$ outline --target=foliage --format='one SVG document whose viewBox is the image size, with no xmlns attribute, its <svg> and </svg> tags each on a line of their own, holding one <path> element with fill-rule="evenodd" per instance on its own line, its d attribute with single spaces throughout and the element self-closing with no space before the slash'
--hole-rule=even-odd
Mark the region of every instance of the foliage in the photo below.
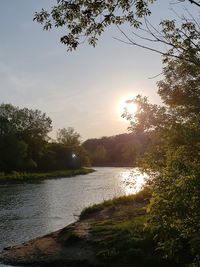
<svg viewBox="0 0 200 267">
<path fill-rule="evenodd" d="M 119 208 L 121 204 L 122 205 L 127 205 L 131 203 L 140 204 L 144 207 L 149 203 L 151 196 L 152 193 L 150 188 L 149 187 L 145 187 L 144 189 L 137 193 L 132 195 L 118 197 L 108 200 L 106 200 L 98 204 L 95 204 L 84 209 L 82 211 L 79 217 L 81 219 L 86 219 L 88 218 L 95 213 L 106 208 Z M 144 214 L 144 209 L 143 212 Z"/>
<path fill-rule="evenodd" d="M 151 140 L 148 150 L 141 163 L 143 167 L 151 176 L 151 184 L 153 188 L 153 195 L 148 209 L 150 213 L 149 226 L 157 242 L 157 249 L 161 250 L 167 258 L 174 258 L 178 265 L 200 266 L 199 248 L 200 228 L 200 215 L 199 211 L 200 203 L 200 185 L 199 181 L 200 169 L 200 89 L 199 85 L 200 61 L 200 47 L 199 22 L 188 12 L 190 18 L 181 18 L 181 22 L 177 25 L 175 20 L 165 20 L 161 22 L 161 32 L 147 22 L 146 15 L 150 14 L 148 7 L 149 1 L 125 1 L 60 1 L 49 13 L 43 10 L 35 15 L 35 20 L 44 25 L 44 29 L 49 29 L 53 26 L 58 27 L 66 27 L 68 31 L 60 40 L 71 50 L 75 48 L 86 39 L 91 45 L 95 46 L 97 39 L 110 24 L 119 25 L 128 23 L 136 28 L 140 28 L 141 18 L 145 16 L 145 21 L 147 28 L 146 34 L 150 34 L 150 38 L 145 35 L 140 39 L 155 43 L 165 44 L 167 48 L 165 52 L 146 46 L 137 43 L 122 32 L 129 44 L 136 45 L 162 54 L 164 66 L 163 71 L 164 79 L 158 83 L 159 93 L 163 102 L 163 106 L 150 104 L 147 99 L 140 96 L 133 100 L 138 106 L 138 113 L 134 117 L 125 111 L 124 115 L 131 123 L 130 128 L 136 134 L 141 132 L 147 134 Z M 189 0 L 190 3 L 200 6 L 198 2 Z M 117 255 L 115 250 L 111 254 Z"/>
<path fill-rule="evenodd" d="M 153 239 L 153 236 L 145 226 L 147 222 L 148 218 L 145 207 L 149 201 L 151 194 L 151 190 L 147 187 L 142 191 L 134 195 L 120 197 L 97 204 L 85 209 L 80 215 L 80 219 L 90 223 L 89 232 L 89 242 L 92 242 L 92 245 L 95 250 L 99 263 L 103 266 L 174 266 L 174 263 L 162 259 L 160 252 L 155 252 L 155 248 L 156 244 Z"/>
<path fill-rule="evenodd" d="M 37 161 L 41 156 L 43 152 L 44 147 L 48 139 L 47 135 L 51 128 L 51 119 L 44 113 L 38 110 L 31 110 L 26 108 L 22 109 L 13 106 L 9 104 L 0 104 L 0 147 L 1 151 L 0 158 L 0 169 L 8 172 L 12 170 L 31 170 L 37 167 Z"/>
<path fill-rule="evenodd" d="M 19 182 L 29 182 L 40 181 L 45 179 L 56 178 L 71 177 L 77 175 L 82 175 L 90 173 L 94 171 L 94 170 L 87 168 L 79 168 L 81 169 L 71 170 L 62 170 L 51 172 L 39 173 L 32 173 L 20 172 L 12 171 L 10 174 L 0 173 L 0 183 Z"/>
<path fill-rule="evenodd" d="M 44 30 L 49 30 L 53 27 L 59 28 L 64 26 L 67 30 L 66 35 L 61 37 L 61 42 L 66 45 L 67 45 L 69 50 L 75 50 L 80 44 L 86 40 L 90 45 L 95 46 L 99 36 L 103 33 L 108 26 L 113 25 L 119 25 L 127 23 L 137 28 L 141 25 L 140 19 L 145 16 L 150 15 L 148 4 L 152 3 L 156 0 L 127 0 L 129 1 L 122 0 L 118 1 L 114 0 L 104 1 L 101 0 L 97 1 L 92 0 L 92 1 L 85 0 L 71 1 L 58 0 L 56 5 L 52 8 L 50 12 L 43 10 L 35 13 L 34 20 L 42 24 Z"/>
<path fill-rule="evenodd" d="M 69 147 L 78 146 L 80 145 L 80 134 L 75 131 L 72 127 L 68 127 L 66 130 L 66 128 L 60 129 L 58 130 L 57 135 L 57 142 L 67 146 Z"/>
<path fill-rule="evenodd" d="M 24 135 L 29 133 L 32 138 L 34 135 L 38 135 L 44 138 L 46 138 L 47 133 L 51 130 L 51 120 L 50 118 L 46 116 L 46 114 L 38 110 L 33 110 L 26 108 L 21 109 L 10 104 L 1 104 L 0 109 L 0 130 L 1 136 L 4 136 L 8 134 L 17 133 L 23 133 Z"/>
<path fill-rule="evenodd" d="M 75 131 L 73 127 L 69 127 L 67 128 L 59 129 L 57 132 L 57 142 L 55 143 L 49 144 L 49 150 L 48 154 L 54 155 L 58 155 L 55 157 L 59 157 L 60 158 L 56 160 L 56 164 L 57 164 L 61 165 L 56 167 L 54 163 L 52 161 L 52 168 L 63 168 L 64 166 L 68 168 L 78 168 L 81 166 L 90 166 L 90 161 L 89 156 L 87 152 L 81 144 L 81 138 L 80 134 Z M 58 153 L 56 152 L 61 151 Z"/>
<path fill-rule="evenodd" d="M 100 163 L 105 164 L 107 156 L 107 152 L 104 146 L 102 145 L 98 145 L 95 150 L 93 154 L 93 161 L 96 162 L 102 162 Z"/>
<path fill-rule="evenodd" d="M 199 54 L 199 39 L 197 25 L 190 23 L 186 25 L 183 23 L 181 27 L 175 27 L 174 22 L 164 24 L 164 33 L 171 43 L 176 42 L 176 49 L 169 50 L 169 54 L 179 55 L 175 57 L 169 57 L 167 53 L 164 58 L 165 65 L 163 71 L 164 79 L 158 83 L 159 93 L 165 105 L 159 106 L 150 104 L 147 99 L 139 96 L 133 101 L 138 105 L 138 112 L 134 118 L 125 111 L 124 116 L 131 121 L 131 129 L 135 131 L 141 131 L 148 132 L 151 139 L 151 146 L 142 164 L 143 168 L 150 173 L 152 177 L 151 181 L 153 188 L 153 196 L 148 209 L 150 214 L 149 226 L 158 243 L 158 249 L 163 251 L 166 257 L 173 258 L 181 265 L 192 264 L 193 261 L 195 266 L 199 266 L 199 257 L 198 242 L 200 234 L 200 214 L 199 210 L 200 204 L 200 185 L 199 181 L 200 167 L 200 97 L 199 74 L 200 67 Z M 182 35 L 184 28 L 188 34 Z"/>
<path fill-rule="evenodd" d="M 56 142 L 52 142 L 54 143 L 48 143 L 46 147 L 45 152 L 41 158 L 39 162 L 38 167 L 40 170 L 44 170 L 46 171 L 50 170 L 53 171 L 63 169 L 74 169 L 79 168 L 82 166 L 90 166 L 90 161 L 87 153 L 83 147 L 81 145 L 77 146 L 73 146 Z"/>
<path fill-rule="evenodd" d="M 136 166 L 136 160 L 144 154 L 149 142 L 148 135 L 144 134 L 131 134 L 133 133 L 128 134 L 127 133 L 109 137 L 104 137 L 97 139 L 88 139 L 82 144 L 89 153 L 93 166 Z"/>
<path fill-rule="evenodd" d="M 48 171 L 48 170 L 52 171 L 69 168 L 72 168 L 73 158 L 71 149 L 70 149 L 62 144 L 58 143 L 48 143 L 46 147 L 45 152 L 41 158 L 39 162 L 39 169 L 41 170 Z"/>
<path fill-rule="evenodd" d="M 37 171 L 51 171 L 80 168 L 82 166 L 89 166 L 90 164 L 89 158 L 87 153 L 80 143 L 80 136 L 72 127 L 65 128 L 58 131 L 57 142 L 51 143 L 48 134 L 51 129 L 51 119 L 39 110 L 33 110 L 25 108 L 21 109 L 9 104 L 0 104 L 0 111 L 0 171 L 7 172 L 18 171 L 16 172 Z"/>
<path fill-rule="evenodd" d="M 127 0 L 129 1 L 122 0 L 118 1 L 114 0 L 110 1 L 100 1 L 77 0 L 79 1 L 72 0 L 68 1 L 62 0 L 57 0 L 57 4 L 50 9 L 50 12 L 43 9 L 39 12 L 35 12 L 34 20 L 43 25 L 43 30 L 49 30 L 53 28 L 64 28 L 66 32 L 60 39 L 61 43 L 67 45 L 69 51 L 74 50 L 81 44 L 87 41 L 90 45 L 95 46 L 99 37 L 109 26 L 113 25 L 117 26 L 125 40 L 126 41 L 119 39 L 120 41 L 159 53 L 163 55 L 171 55 L 177 57 L 172 51 L 181 49 L 183 48 L 181 40 L 183 35 L 184 39 L 187 26 L 183 25 L 182 32 L 178 31 L 177 32 L 173 31 L 174 35 L 173 39 L 164 32 L 159 32 L 159 30 L 148 22 L 147 18 L 150 14 L 151 16 L 150 5 L 157 0 Z M 128 25 L 132 28 L 140 29 L 141 35 L 133 32 L 134 36 L 130 37 L 122 30 L 121 25 Z M 164 51 L 160 50 L 153 44 L 162 43 L 170 48 L 167 53 Z M 170 21 L 166 20 L 160 23 L 165 26 L 168 32 L 175 21 Z M 192 0 L 178 0 L 178 2 L 188 2 L 199 8 L 200 4 L 196 1 Z M 185 24 L 190 23 L 190 21 L 195 20 L 190 13 L 191 19 L 192 20 L 187 20 Z M 139 37 L 139 43 L 135 38 L 133 37 Z M 147 41 L 147 44 L 142 41 Z"/>
</svg>

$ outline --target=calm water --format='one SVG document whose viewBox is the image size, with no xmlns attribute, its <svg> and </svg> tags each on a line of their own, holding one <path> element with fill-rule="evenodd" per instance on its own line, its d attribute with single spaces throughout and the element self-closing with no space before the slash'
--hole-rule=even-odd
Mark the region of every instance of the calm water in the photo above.
<svg viewBox="0 0 200 267">
<path fill-rule="evenodd" d="M 140 174 L 137 169 L 115 168 L 94 168 L 98 171 L 87 175 L 82 175 L 70 178 L 51 179 L 35 183 L 28 183 L 0 185 L 0 252 L 5 247 L 15 245 L 45 234 L 63 227 L 76 220 L 82 209 L 87 206 L 116 196 L 125 195 L 138 191 L 143 183 L 143 175 Z M 0 266 L 3 266 L 0 262 Z"/>
</svg>

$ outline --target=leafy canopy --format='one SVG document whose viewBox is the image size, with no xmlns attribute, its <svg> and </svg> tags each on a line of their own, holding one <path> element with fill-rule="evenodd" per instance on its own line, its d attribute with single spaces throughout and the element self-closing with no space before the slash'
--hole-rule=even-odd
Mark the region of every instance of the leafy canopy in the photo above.
<svg viewBox="0 0 200 267">
<path fill-rule="evenodd" d="M 200 236 L 200 214 L 199 210 L 200 204 L 200 97 L 200 42 L 198 26 L 191 21 L 189 24 L 176 27 L 174 23 L 165 24 L 165 37 L 172 43 L 178 39 L 176 53 L 177 57 L 168 57 L 168 54 L 164 59 L 163 80 L 158 83 L 158 92 L 163 102 L 163 106 L 154 105 L 149 103 L 147 98 L 139 96 L 133 100 L 138 106 L 138 112 L 134 117 L 125 111 L 124 115 L 131 123 L 130 128 L 134 131 L 140 131 L 148 133 L 151 141 L 149 146 L 149 150 L 140 165 L 151 175 L 151 182 L 153 190 L 153 195 L 150 206 L 148 208 L 150 213 L 149 228 L 153 233 L 158 243 L 158 248 L 164 253 L 165 257 L 170 257 L 175 259 L 178 265 L 195 264 L 187 266 L 199 266 Z M 183 37 L 182 32 L 184 26 L 188 33 Z"/>
<path fill-rule="evenodd" d="M 10 104 L 0 104 L 0 148 L 1 152 L 0 157 L 0 170 L 7 172 L 13 170 L 31 170 L 37 166 L 38 159 L 40 158 L 43 152 L 46 143 L 48 139 L 48 134 L 51 129 L 51 119 L 44 113 L 38 110 L 33 110 L 26 108 L 21 109 Z"/>
<path fill-rule="evenodd" d="M 61 42 L 66 45 L 67 45 L 69 50 L 74 50 L 82 43 L 86 41 L 91 45 L 95 46 L 99 36 L 103 33 L 108 26 L 113 25 L 120 25 L 126 23 L 128 23 L 136 28 L 140 26 L 141 22 L 140 19 L 145 16 L 150 15 L 149 4 L 154 2 L 156 0 L 119 0 L 121 1 L 113 0 L 105 1 L 97 0 L 74 0 L 68 1 L 62 0 L 58 0 L 56 5 L 49 12 L 43 9 L 41 12 L 36 12 L 35 15 L 34 20 L 42 24 L 44 29 L 48 30 L 54 27 L 59 28 L 64 27 L 66 31 L 65 35 L 61 37 Z"/>
<path fill-rule="evenodd" d="M 57 139 L 58 143 L 60 143 L 67 146 L 71 147 L 75 146 L 79 146 L 80 144 L 80 136 L 81 138 L 80 134 L 75 131 L 74 128 L 70 127 L 66 128 L 63 128 L 58 130 L 57 135 Z"/>
</svg>

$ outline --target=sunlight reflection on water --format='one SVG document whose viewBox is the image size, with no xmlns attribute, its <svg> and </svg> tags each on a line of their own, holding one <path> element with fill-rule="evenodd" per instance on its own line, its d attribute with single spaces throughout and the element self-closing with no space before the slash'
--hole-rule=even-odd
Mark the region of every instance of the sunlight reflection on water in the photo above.
<svg viewBox="0 0 200 267">
<path fill-rule="evenodd" d="M 140 172 L 138 168 L 97 167 L 95 172 L 85 175 L 79 175 L 75 177 L 55 179 L 47 179 L 43 181 L 37 182 L 9 184 L 0 184 L 0 251 L 5 247 L 19 244 L 59 229 L 75 221 L 80 213 L 85 207 L 102 202 L 102 201 L 125 195 L 133 194 L 137 192 L 141 189 L 145 182 L 147 175 Z M 0 267 L 5 266 L 0 263 Z"/>
<path fill-rule="evenodd" d="M 127 195 L 128 195 L 136 193 L 140 191 L 143 187 L 148 176 L 147 174 L 143 173 L 138 169 L 140 168 L 135 168 L 132 170 L 127 170 L 120 172 L 119 176 L 118 176 L 120 184 L 126 196 Z"/>
</svg>

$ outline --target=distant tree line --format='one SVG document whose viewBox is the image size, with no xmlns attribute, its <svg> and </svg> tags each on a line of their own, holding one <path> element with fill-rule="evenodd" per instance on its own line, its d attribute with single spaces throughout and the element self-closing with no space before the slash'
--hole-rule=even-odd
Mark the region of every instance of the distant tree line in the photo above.
<svg viewBox="0 0 200 267">
<path fill-rule="evenodd" d="M 73 168 L 78 168 L 84 165 L 89 165 L 89 159 L 85 150 L 81 145 L 80 136 L 74 129 L 70 127 L 58 130 L 56 141 L 51 140 L 48 135 L 52 128 L 52 120 L 45 114 L 38 110 L 34 110 L 26 108 L 21 109 L 10 104 L 1 104 L 0 107 L 0 172 L 4 172 L 8 173 L 12 171 L 26 171 L 30 172 L 37 171 L 48 171 L 61 170 Z"/>
<path fill-rule="evenodd" d="M 137 166 L 137 161 L 145 152 L 148 145 L 149 147 L 149 138 L 147 134 L 143 133 L 138 133 L 136 134 L 132 133 L 128 134 L 127 132 L 123 134 L 117 135 L 109 137 L 104 137 L 97 139 L 89 139 L 83 143 L 84 148 L 87 150 L 90 156 L 91 162 L 93 166 Z"/>
</svg>

